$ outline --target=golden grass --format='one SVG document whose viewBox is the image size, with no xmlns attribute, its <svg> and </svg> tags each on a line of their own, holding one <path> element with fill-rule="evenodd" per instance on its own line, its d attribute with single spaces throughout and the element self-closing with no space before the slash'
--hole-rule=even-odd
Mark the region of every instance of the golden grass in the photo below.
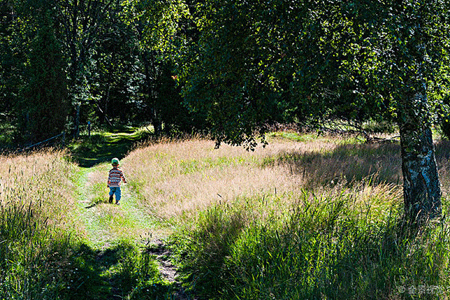
<svg viewBox="0 0 450 300">
<path fill-rule="evenodd" d="M 163 219 L 178 222 L 188 219 L 196 218 L 198 212 L 218 203 L 231 203 L 253 198 L 265 199 L 265 203 L 258 209 L 251 205 L 255 216 L 262 217 L 266 211 L 288 211 L 306 189 L 319 194 L 340 193 L 348 188 L 348 194 L 357 193 L 357 201 L 362 202 L 373 194 L 390 195 L 379 199 L 392 199 L 392 193 L 400 199 L 401 189 L 396 183 L 400 175 L 400 161 L 396 146 L 362 145 L 350 145 L 340 137 L 329 137 L 320 139 L 302 142 L 295 142 L 274 137 L 266 148 L 260 147 L 251 153 L 241 148 L 224 145 L 219 149 L 214 149 L 214 143 L 206 140 L 193 140 L 175 143 L 163 143 L 151 145 L 134 150 L 123 161 L 123 168 L 139 194 L 143 197 L 142 204 L 149 212 Z M 393 162 L 399 166 L 393 167 L 388 164 Z M 369 155 L 361 155 L 369 151 Z"/>
<path fill-rule="evenodd" d="M 442 238 L 448 231 L 447 225 L 437 229 L 430 240 L 424 235 L 423 240 L 403 238 L 400 219 L 402 212 L 402 191 L 400 146 L 396 144 L 363 144 L 337 137 L 291 141 L 275 137 L 266 149 L 257 149 L 254 153 L 227 146 L 213 151 L 214 144 L 207 141 L 190 141 L 177 144 L 152 145 L 133 151 L 125 160 L 128 173 L 140 178 L 136 188 L 151 212 L 180 225 L 175 234 L 175 245 L 189 253 L 179 259 L 189 272 L 183 274 L 195 279 L 191 283 L 208 298 L 221 293 L 223 300 L 237 295 L 241 298 L 268 298 L 272 297 L 296 299 L 340 296 L 346 298 L 376 298 L 397 299 L 403 296 L 396 292 L 396 286 L 427 282 L 430 286 L 438 282 L 445 286 L 446 279 L 437 279 L 447 265 L 447 246 Z M 437 156 L 444 193 L 448 182 L 448 161 L 445 148 L 440 144 Z M 223 161 L 236 162 L 219 164 Z"/>
<path fill-rule="evenodd" d="M 47 224 L 67 230 L 71 230 L 72 226 L 72 217 L 71 212 L 74 206 L 75 201 L 74 196 L 74 185 L 71 179 L 75 172 L 75 166 L 69 163 L 64 159 L 65 153 L 61 151 L 51 151 L 43 151 L 25 155 L 18 155 L 0 156 L 0 199 L 1 205 L 6 206 L 13 204 L 21 205 L 30 207 L 34 212 L 34 217 L 42 220 L 46 220 Z"/>
</svg>

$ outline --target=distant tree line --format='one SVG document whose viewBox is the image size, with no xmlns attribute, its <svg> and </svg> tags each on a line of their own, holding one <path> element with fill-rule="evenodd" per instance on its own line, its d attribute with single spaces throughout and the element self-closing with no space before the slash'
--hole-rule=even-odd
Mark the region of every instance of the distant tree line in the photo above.
<svg viewBox="0 0 450 300">
<path fill-rule="evenodd" d="M 348 120 L 359 124 L 368 120 L 386 121 L 399 126 L 401 138 L 406 211 L 412 220 L 439 216 L 441 212 L 439 180 L 437 174 L 431 130 L 435 123 L 448 124 L 449 8 L 449 0 L 344 1 L 336 0 L 272 0 L 268 1 L 208 0 L 3 0 L 0 5 L 1 23 L 0 112 L 16 125 L 18 136 L 27 141 L 36 141 L 90 120 L 100 123 L 117 122 L 150 122 L 158 133 L 175 129 L 181 131 L 207 130 L 219 144 L 223 142 L 253 148 L 259 135 L 263 140 L 269 124 L 291 122 L 317 124 L 336 119 Z"/>
</svg>

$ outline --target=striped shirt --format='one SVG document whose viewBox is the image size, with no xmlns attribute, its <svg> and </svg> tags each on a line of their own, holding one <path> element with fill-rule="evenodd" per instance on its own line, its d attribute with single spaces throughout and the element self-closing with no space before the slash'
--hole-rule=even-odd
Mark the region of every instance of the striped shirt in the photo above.
<svg viewBox="0 0 450 300">
<path fill-rule="evenodd" d="M 122 171 L 116 167 L 112 167 L 114 168 L 109 171 L 108 182 L 108 186 L 111 187 L 119 187 L 122 179 L 126 184 L 126 180 Z"/>
</svg>

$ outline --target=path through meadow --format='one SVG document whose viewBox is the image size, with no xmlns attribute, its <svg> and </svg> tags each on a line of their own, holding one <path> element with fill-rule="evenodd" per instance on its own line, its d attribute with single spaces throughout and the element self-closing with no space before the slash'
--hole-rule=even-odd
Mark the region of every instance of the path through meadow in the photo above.
<svg viewBox="0 0 450 300">
<path fill-rule="evenodd" d="M 127 259 L 121 256 L 120 248 L 124 245 L 134 245 L 142 254 L 155 259 L 157 263 L 161 280 L 169 285 L 175 286 L 176 269 L 170 261 L 170 253 L 166 248 L 161 237 L 155 229 L 157 226 L 154 219 L 139 204 L 136 196 L 126 184 L 122 185 L 122 198 L 120 205 L 110 204 L 107 199 L 109 190 L 106 185 L 107 174 L 110 167 L 108 164 L 100 164 L 89 168 L 79 167 L 77 186 L 77 217 L 82 229 L 82 235 L 88 247 L 94 251 L 98 269 L 102 271 L 99 277 L 102 277 L 100 290 L 108 290 L 110 294 L 106 299 L 125 299 L 124 292 L 117 288 L 116 280 L 111 275 L 117 269 L 117 265 Z M 187 299 L 181 291 L 174 291 L 171 299 Z M 123 255 L 128 254 L 123 251 Z"/>
</svg>

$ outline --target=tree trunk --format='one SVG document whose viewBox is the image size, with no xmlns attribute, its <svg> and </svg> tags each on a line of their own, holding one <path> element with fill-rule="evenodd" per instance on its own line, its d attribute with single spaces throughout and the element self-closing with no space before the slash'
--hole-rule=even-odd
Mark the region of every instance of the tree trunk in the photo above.
<svg viewBox="0 0 450 300">
<path fill-rule="evenodd" d="M 407 99 L 406 103 L 402 103 L 402 108 L 399 112 L 399 122 L 401 141 L 402 169 L 404 182 L 404 194 L 405 214 L 408 222 L 421 224 L 431 219 L 441 216 L 441 192 L 438 174 L 431 129 L 428 121 L 428 117 L 424 114 L 422 109 L 426 106 L 427 97 L 417 93 L 416 95 Z"/>
</svg>

